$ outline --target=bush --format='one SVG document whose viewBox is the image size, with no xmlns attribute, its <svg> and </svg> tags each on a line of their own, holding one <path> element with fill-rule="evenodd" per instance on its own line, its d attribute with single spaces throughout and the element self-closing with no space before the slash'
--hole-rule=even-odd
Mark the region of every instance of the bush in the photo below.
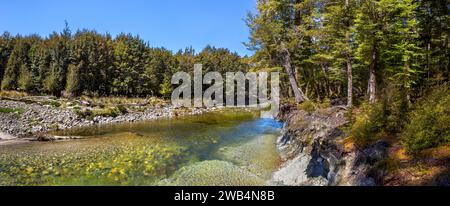
<svg viewBox="0 0 450 206">
<path fill-rule="evenodd" d="M 318 104 L 318 107 L 321 109 L 326 109 L 331 107 L 331 100 L 327 98 L 326 98 L 319 103 L 321 104 Z"/>
<path fill-rule="evenodd" d="M 76 113 L 79 118 L 88 119 L 93 118 L 93 112 L 91 110 L 87 109 L 82 109 L 78 107 L 76 107 L 75 109 L 74 107 L 74 112 Z"/>
<path fill-rule="evenodd" d="M 28 94 L 24 92 L 12 91 L 0 91 L 0 97 L 13 98 L 17 99 L 22 98 L 28 96 Z"/>
<path fill-rule="evenodd" d="M 348 114 L 349 120 L 353 123 L 351 131 L 351 135 L 358 145 L 363 146 L 373 143 L 381 139 L 389 139 L 394 137 L 398 137 L 405 125 L 409 108 L 409 102 L 406 94 L 406 90 L 394 85 L 390 85 L 383 89 L 381 97 L 383 97 L 375 104 L 371 104 L 363 103 L 361 106 L 361 110 L 355 118 L 352 113 Z"/>
<path fill-rule="evenodd" d="M 357 145 L 361 146 L 365 146 L 378 140 L 381 138 L 382 132 L 386 124 L 385 112 L 383 108 L 382 104 L 368 105 L 370 104 L 362 104 L 360 115 L 356 116 L 355 121 L 351 129 L 351 135 Z"/>
<path fill-rule="evenodd" d="M 60 107 L 61 105 L 61 103 L 57 101 L 45 101 L 41 104 L 45 105 L 49 105 L 55 107 Z"/>
<path fill-rule="evenodd" d="M 435 89 L 431 95 L 423 97 L 417 104 L 414 110 L 411 112 L 409 124 L 407 124 L 401 135 L 401 137 L 408 153 L 413 154 L 420 154 L 423 150 L 439 146 L 450 143 L 450 93 L 447 85 Z"/>
<path fill-rule="evenodd" d="M 311 113 L 315 111 L 316 111 L 316 105 L 311 101 L 306 101 L 304 102 L 300 104 L 299 104 L 297 108 L 300 110 L 303 110 L 307 112 Z"/>
<path fill-rule="evenodd" d="M 99 116 L 102 117 L 116 117 L 120 115 L 121 114 L 120 110 L 116 107 L 110 107 L 110 108 L 94 110 L 93 113 L 93 117 Z"/>
<path fill-rule="evenodd" d="M 118 105 L 117 108 L 120 112 L 122 114 L 127 114 L 128 112 L 127 108 L 126 107 L 122 105 Z"/>
</svg>

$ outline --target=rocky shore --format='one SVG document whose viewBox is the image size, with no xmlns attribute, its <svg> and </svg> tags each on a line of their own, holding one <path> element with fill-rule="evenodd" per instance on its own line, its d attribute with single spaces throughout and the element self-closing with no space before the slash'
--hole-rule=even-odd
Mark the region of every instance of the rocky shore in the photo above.
<svg viewBox="0 0 450 206">
<path fill-rule="evenodd" d="M 69 106 L 65 107 L 44 103 L 49 101 L 10 100 L 0 99 L 0 108 L 4 110 L 8 110 L 8 112 L 0 112 L 0 141 L 9 140 L 17 138 L 35 138 L 50 131 L 98 125 L 126 122 L 132 122 L 146 120 L 152 120 L 160 118 L 170 118 L 175 116 L 192 115 L 200 114 L 214 110 L 214 109 L 195 108 L 191 109 L 177 109 L 168 104 L 155 106 L 134 106 L 134 109 L 128 109 L 126 113 L 115 116 L 99 116 L 83 117 L 78 114 L 76 110 L 90 111 L 95 109 L 87 103 L 79 102 L 78 106 L 76 102 L 68 104 Z"/>
<path fill-rule="evenodd" d="M 278 141 L 278 146 L 281 152 L 283 163 L 279 170 L 275 172 L 269 184 L 274 185 L 301 186 L 336 186 L 334 185 L 369 186 L 378 185 L 378 184 L 384 172 L 377 167 L 386 158 L 388 145 L 384 142 L 379 142 L 365 149 L 360 149 L 350 143 L 346 142 L 346 136 L 342 128 L 349 123 L 344 118 L 345 111 L 343 107 L 333 107 L 325 110 L 320 113 L 310 113 L 287 107 L 282 108 L 280 119 L 285 122 L 283 134 Z"/>
</svg>

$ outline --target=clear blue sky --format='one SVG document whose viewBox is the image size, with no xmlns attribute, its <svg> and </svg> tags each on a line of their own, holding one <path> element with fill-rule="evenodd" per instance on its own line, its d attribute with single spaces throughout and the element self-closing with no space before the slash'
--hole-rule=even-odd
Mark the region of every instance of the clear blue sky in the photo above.
<svg viewBox="0 0 450 206">
<path fill-rule="evenodd" d="M 0 32 L 8 31 L 14 34 L 21 34 L 25 35 L 35 33 L 46 36 L 53 31 L 61 31 L 64 27 L 64 21 L 67 20 L 72 31 L 79 29 L 94 29 L 101 33 L 108 32 L 114 36 L 122 32 L 140 35 L 146 41 L 155 47 L 165 47 L 175 52 L 191 45 L 197 52 L 209 44 L 218 47 L 225 47 L 242 55 L 251 54 L 242 43 L 248 40 L 248 29 L 243 21 L 248 11 L 254 12 L 256 0 L 35 0 L 0 0 Z"/>
</svg>

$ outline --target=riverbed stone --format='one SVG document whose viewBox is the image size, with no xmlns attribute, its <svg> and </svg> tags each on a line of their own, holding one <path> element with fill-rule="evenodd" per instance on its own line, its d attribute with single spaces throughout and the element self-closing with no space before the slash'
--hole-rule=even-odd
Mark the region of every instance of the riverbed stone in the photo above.
<svg viewBox="0 0 450 206">
<path fill-rule="evenodd" d="M 78 127 L 125 122 L 134 122 L 144 120 L 152 120 L 160 118 L 171 118 L 175 116 L 173 112 L 177 109 L 170 105 L 161 105 L 157 107 L 144 107 L 144 110 L 138 105 L 134 106 L 140 108 L 133 110 L 129 110 L 126 114 L 122 114 L 116 117 L 105 117 L 97 116 L 90 119 L 85 119 L 78 116 L 75 111 L 76 107 L 70 107 L 76 104 L 82 106 L 81 111 L 85 112 L 89 110 L 93 110 L 91 101 L 77 101 L 69 107 L 56 107 L 49 105 L 42 105 L 39 101 L 48 101 L 50 97 L 29 97 L 26 102 L 19 100 L 15 101 L 11 100 L 0 100 L 0 108 L 20 109 L 24 113 L 0 113 L 0 132 L 21 138 L 31 136 L 36 133 L 45 133 L 56 129 L 60 130 Z M 196 115 L 211 111 L 210 109 L 204 108 L 193 108 L 187 110 L 177 111 L 177 115 Z"/>
</svg>

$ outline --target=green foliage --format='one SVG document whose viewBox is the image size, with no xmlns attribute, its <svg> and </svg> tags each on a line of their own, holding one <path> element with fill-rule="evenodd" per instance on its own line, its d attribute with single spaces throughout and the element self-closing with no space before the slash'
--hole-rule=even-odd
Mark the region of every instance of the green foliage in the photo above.
<svg viewBox="0 0 450 206">
<path fill-rule="evenodd" d="M 112 41 L 110 35 L 101 35 L 94 31 L 82 31 L 76 33 L 70 48 L 71 54 L 71 63 L 69 66 L 69 72 L 67 81 L 66 92 L 71 96 L 78 96 L 85 93 L 99 96 L 110 94 L 110 89 L 112 73 L 113 54 L 112 53 Z"/>
<path fill-rule="evenodd" d="M 356 143 L 361 146 L 364 146 L 374 142 L 384 137 L 385 133 L 382 133 L 385 127 L 386 123 L 386 114 L 382 104 L 370 105 L 366 104 L 361 107 L 361 111 L 359 115 L 355 119 L 355 121 L 351 129 L 351 136 Z"/>
<path fill-rule="evenodd" d="M 60 96 L 62 91 L 65 89 L 66 83 L 67 71 L 69 63 L 70 53 L 69 43 L 71 38 L 70 34 L 63 34 L 53 33 L 48 40 L 48 48 L 50 56 L 50 60 L 48 69 L 41 73 L 45 73 L 44 86 L 43 90 L 51 94 L 56 96 Z"/>
<path fill-rule="evenodd" d="M 48 100 L 41 103 L 44 105 L 49 105 L 55 107 L 60 107 L 61 105 L 62 104 L 58 101 L 57 101 Z"/>
<path fill-rule="evenodd" d="M 149 48 L 139 36 L 133 37 L 132 35 L 120 34 L 114 41 L 114 69 L 112 86 L 112 90 L 113 94 L 119 95 L 132 96 L 141 96 L 142 94 L 143 87 L 148 86 L 146 76 L 144 72 L 146 62 L 146 50 Z"/>
<path fill-rule="evenodd" d="M 7 66 L 8 60 L 12 51 L 14 48 L 14 40 L 10 34 L 6 32 L 1 36 L 0 37 L 0 85 L 1 83 Z"/>
<path fill-rule="evenodd" d="M 5 108 L 0 108 L 0 113 L 15 113 L 20 115 L 20 114 L 24 113 L 24 110 L 23 109 L 19 109 Z"/>
<path fill-rule="evenodd" d="M 354 122 L 351 129 L 351 135 L 358 144 L 362 146 L 372 143 L 380 139 L 396 138 L 403 129 L 408 118 L 409 104 L 404 94 L 404 89 L 400 86 L 395 87 L 389 87 L 382 91 L 384 98 L 376 104 L 371 104 L 363 103 L 360 109 L 359 114 L 355 116 L 352 113 L 349 117 L 352 122 Z"/>
<path fill-rule="evenodd" d="M 408 152 L 412 154 L 417 154 L 426 149 L 450 143 L 450 91 L 447 85 L 445 85 L 435 89 L 431 94 L 422 98 L 411 113 L 411 119 L 405 128 L 401 135 L 404 144 Z"/>
<path fill-rule="evenodd" d="M 128 109 L 124 106 L 122 105 L 118 105 L 117 107 L 118 111 L 122 114 L 127 114 L 128 113 Z"/>
<path fill-rule="evenodd" d="M 7 64 L 6 70 L 5 70 L 1 86 L 2 90 L 14 90 L 18 88 L 18 80 L 21 70 L 25 70 L 28 66 L 29 62 L 28 57 L 28 52 L 30 48 L 30 38 L 22 39 L 18 40 L 13 50 L 12 51 Z"/>
<path fill-rule="evenodd" d="M 301 110 L 303 110 L 307 112 L 311 113 L 315 111 L 316 111 L 316 104 L 314 102 L 310 101 L 306 101 L 298 105 L 298 109 Z"/>
<path fill-rule="evenodd" d="M 79 107 L 75 107 L 74 109 L 75 115 L 76 113 L 78 117 L 84 119 L 88 119 L 92 118 L 93 114 L 92 110 L 88 109 L 83 109 Z"/>
<path fill-rule="evenodd" d="M 48 94 L 58 96 L 76 97 L 84 95 L 95 97 L 107 96 L 134 97 L 162 96 L 167 98 L 172 89 L 170 81 L 172 74 L 181 71 L 192 73 L 195 63 L 203 63 L 206 71 L 218 71 L 223 74 L 232 71 L 246 71 L 248 67 L 247 63 L 243 62 L 240 56 L 225 49 L 208 46 L 197 56 L 192 48 L 175 54 L 164 48 L 152 48 L 139 37 L 128 34 L 121 34 L 114 38 L 107 34 L 100 34 L 95 31 L 81 30 L 72 35 L 67 26 L 62 33 L 55 32 L 45 39 L 35 35 L 24 37 L 20 36 L 12 37 L 7 33 L 0 37 L 0 74 L 2 85 L 2 90 L 18 90 L 38 94 Z"/>
<path fill-rule="evenodd" d="M 79 66 L 76 66 L 72 64 L 70 64 L 68 68 L 68 74 L 67 79 L 66 92 L 67 92 L 69 96 L 77 96 L 81 94 L 82 92 L 82 90 L 80 82 L 80 75 Z"/>
<path fill-rule="evenodd" d="M 18 81 L 19 89 L 22 91 L 31 91 L 33 88 L 33 77 L 31 73 L 25 65 L 22 65 L 20 69 L 20 75 Z"/>
<path fill-rule="evenodd" d="M 116 117 L 123 114 L 127 114 L 128 112 L 127 108 L 121 105 L 114 107 L 101 108 L 90 110 L 92 109 L 82 109 L 78 107 L 73 109 L 76 114 L 80 118 L 92 120 L 95 117 Z"/>
<path fill-rule="evenodd" d="M 170 80 L 167 76 L 167 78 L 165 78 L 163 83 L 160 85 L 160 89 L 159 93 L 164 97 L 166 98 L 170 97 L 170 95 L 172 92 L 172 85 Z"/>
<path fill-rule="evenodd" d="M 100 116 L 101 117 L 116 117 L 120 115 L 121 114 L 121 110 L 120 110 L 116 107 L 108 107 L 110 108 L 101 109 L 97 109 L 93 110 L 92 117 Z"/>
</svg>

